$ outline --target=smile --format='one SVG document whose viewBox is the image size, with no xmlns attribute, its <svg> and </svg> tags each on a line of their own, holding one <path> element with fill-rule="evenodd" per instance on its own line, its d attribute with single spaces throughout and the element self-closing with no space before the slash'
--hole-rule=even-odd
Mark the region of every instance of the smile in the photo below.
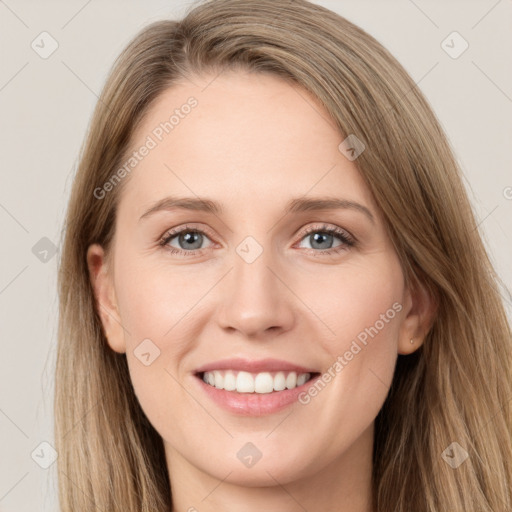
<svg viewBox="0 0 512 512">
<path fill-rule="evenodd" d="M 195 384 L 206 397 L 221 408 L 233 414 L 247 416 L 260 416 L 276 413 L 292 405 L 298 401 L 299 394 L 306 391 L 321 375 L 317 368 L 301 365 L 294 362 L 274 358 L 258 359 L 250 359 L 237 357 L 212 361 L 195 369 L 193 373 Z"/>
<path fill-rule="evenodd" d="M 267 394 L 282 391 L 286 389 L 294 389 L 308 382 L 312 377 L 312 373 L 298 373 L 294 371 L 289 371 L 250 373 L 251 372 L 232 370 L 215 370 L 203 372 L 201 376 L 204 382 L 215 388 L 240 393 L 252 393 Z"/>
</svg>

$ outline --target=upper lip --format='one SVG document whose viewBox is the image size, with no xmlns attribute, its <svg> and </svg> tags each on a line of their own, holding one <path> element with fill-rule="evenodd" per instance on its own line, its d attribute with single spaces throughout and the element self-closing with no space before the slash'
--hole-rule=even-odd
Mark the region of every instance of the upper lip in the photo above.
<svg viewBox="0 0 512 512">
<path fill-rule="evenodd" d="M 215 370 L 231 370 L 244 371 L 252 373 L 284 371 L 294 371 L 298 373 L 317 373 L 317 371 L 303 366 L 294 364 L 283 360 L 273 359 L 268 358 L 266 359 L 253 360 L 238 358 L 220 360 L 206 364 L 196 369 L 195 373 L 209 372 Z"/>
</svg>

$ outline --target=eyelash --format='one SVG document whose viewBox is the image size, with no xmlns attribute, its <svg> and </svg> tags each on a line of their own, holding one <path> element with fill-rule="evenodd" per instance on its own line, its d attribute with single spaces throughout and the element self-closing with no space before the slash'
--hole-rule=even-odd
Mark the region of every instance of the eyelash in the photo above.
<svg viewBox="0 0 512 512">
<path fill-rule="evenodd" d="M 301 236 L 300 241 L 312 233 L 320 233 L 334 235 L 340 239 L 342 244 L 337 247 L 323 250 L 306 249 L 316 254 L 329 256 L 347 250 L 347 247 L 352 247 L 356 245 L 356 240 L 345 231 L 339 228 L 335 228 L 324 224 L 321 228 L 313 227 L 307 229 Z M 175 237 L 183 233 L 197 233 L 212 238 L 209 233 L 201 229 L 195 228 L 185 225 L 184 227 L 165 233 L 158 243 L 172 254 L 180 255 L 184 257 L 189 257 L 195 255 L 203 249 L 190 250 L 188 251 L 178 249 L 167 245 Z"/>
</svg>

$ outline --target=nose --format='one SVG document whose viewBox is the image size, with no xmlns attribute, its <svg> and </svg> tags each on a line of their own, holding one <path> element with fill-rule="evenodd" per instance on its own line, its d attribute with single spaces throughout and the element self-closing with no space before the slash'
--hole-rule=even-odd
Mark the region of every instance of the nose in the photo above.
<svg viewBox="0 0 512 512">
<path fill-rule="evenodd" d="M 223 280 L 222 301 L 218 315 L 218 321 L 223 330 L 237 331 L 245 337 L 250 338 L 262 338 L 292 329 L 295 317 L 294 296 L 287 285 L 285 273 L 271 256 L 271 250 L 265 250 L 255 261 L 249 262 L 234 253 L 233 268 Z"/>
</svg>

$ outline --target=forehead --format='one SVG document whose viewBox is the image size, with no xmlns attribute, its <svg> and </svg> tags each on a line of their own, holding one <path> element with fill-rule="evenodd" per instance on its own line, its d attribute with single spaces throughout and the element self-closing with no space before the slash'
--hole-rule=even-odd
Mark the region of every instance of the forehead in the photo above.
<svg viewBox="0 0 512 512">
<path fill-rule="evenodd" d="M 344 138 L 320 102 L 304 88 L 269 74 L 230 71 L 217 76 L 211 75 L 197 76 L 170 87 L 157 98 L 134 134 L 131 149 L 139 152 L 136 164 L 130 174 L 121 203 L 127 203 L 140 215 L 151 203 L 169 195 L 190 195 L 213 197 L 239 211 L 241 207 L 248 208 L 283 204 L 293 197 L 308 195 L 340 195 L 372 205 L 372 198 L 354 163 L 348 160 L 337 148 Z"/>
</svg>

